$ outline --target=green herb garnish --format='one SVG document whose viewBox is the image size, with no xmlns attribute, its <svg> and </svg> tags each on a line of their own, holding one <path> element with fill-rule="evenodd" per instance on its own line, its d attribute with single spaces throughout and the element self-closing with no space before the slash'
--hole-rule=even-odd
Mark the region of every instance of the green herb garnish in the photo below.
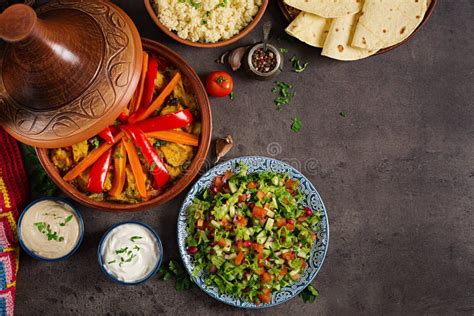
<svg viewBox="0 0 474 316">
<path fill-rule="evenodd" d="M 37 228 L 39 232 L 47 236 L 48 241 L 54 240 L 60 242 L 64 240 L 64 237 L 58 235 L 58 232 L 52 230 L 49 224 L 48 224 L 44 222 L 37 222 L 33 224 L 37 227 Z"/>
<path fill-rule="evenodd" d="M 190 278 L 189 275 L 179 263 L 173 260 L 169 260 L 168 264 L 163 264 L 159 270 L 160 278 L 166 281 L 172 278 L 176 279 L 175 287 L 177 291 L 181 291 L 189 289 L 193 283 Z"/>
<path fill-rule="evenodd" d="M 284 54 L 288 53 L 288 49 L 286 48 L 279 48 L 279 51 L 283 54 Z"/>
<path fill-rule="evenodd" d="M 348 117 L 347 116 L 347 113 L 343 111 L 339 113 L 340 116 L 344 118 Z"/>
<path fill-rule="evenodd" d="M 153 172 L 157 165 L 155 161 L 153 161 L 149 169 L 149 172 Z"/>
<path fill-rule="evenodd" d="M 58 189 L 56 185 L 46 173 L 42 167 L 36 154 L 34 147 L 30 146 L 25 146 L 24 149 L 25 149 L 24 154 L 25 163 L 28 167 L 29 171 L 29 178 L 31 182 L 31 187 L 35 193 L 42 195 L 49 196 L 54 196 Z"/>
<path fill-rule="evenodd" d="M 106 263 L 111 264 L 116 262 L 116 260 L 111 260 L 113 261 L 109 261 Z"/>
<path fill-rule="evenodd" d="M 89 141 L 91 145 L 95 148 L 98 148 L 100 144 L 99 139 L 96 137 L 93 138 L 89 140 Z"/>
<path fill-rule="evenodd" d="M 121 152 L 117 152 L 112 156 L 116 159 L 123 159 L 124 157 L 122 153 Z"/>
<path fill-rule="evenodd" d="M 315 300 L 319 295 L 319 291 L 310 284 L 301 292 L 300 291 L 299 295 L 303 300 L 306 303 L 311 303 L 315 301 Z"/>
<path fill-rule="evenodd" d="M 284 105 L 288 105 L 290 101 L 291 101 L 295 94 L 295 93 L 290 90 L 294 87 L 290 84 L 285 82 L 279 81 L 275 81 L 276 87 L 272 88 L 272 92 L 278 94 L 278 96 L 274 101 L 278 111 L 282 111 Z"/>
<path fill-rule="evenodd" d="M 68 222 L 72 220 L 73 216 L 74 215 L 70 215 L 66 217 L 64 221 L 65 222 L 63 222 L 58 225 L 62 226 L 65 226 Z"/>
<path fill-rule="evenodd" d="M 144 238 L 140 236 L 133 236 L 129 239 L 133 242 L 136 242 L 134 241 Z"/>
<path fill-rule="evenodd" d="M 235 99 L 235 93 L 232 91 L 229 95 L 229 99 L 232 101 L 236 100 Z"/>
<path fill-rule="evenodd" d="M 294 118 L 292 122 L 291 129 L 296 133 L 300 131 L 302 127 L 302 121 L 298 118 Z"/>
<path fill-rule="evenodd" d="M 309 64 L 309 62 L 305 63 L 302 66 L 299 59 L 299 58 L 295 56 L 293 56 L 290 60 L 290 61 L 292 64 L 293 71 L 299 73 L 303 72 Z"/>
<path fill-rule="evenodd" d="M 120 254 L 125 253 L 128 249 L 128 247 L 126 247 L 119 249 L 115 250 L 115 252 L 116 254 Z"/>
</svg>

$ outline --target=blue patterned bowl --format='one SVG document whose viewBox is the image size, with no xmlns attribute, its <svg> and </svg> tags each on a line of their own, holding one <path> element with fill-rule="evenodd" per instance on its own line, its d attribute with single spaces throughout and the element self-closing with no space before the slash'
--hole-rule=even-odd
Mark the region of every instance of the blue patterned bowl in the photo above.
<svg viewBox="0 0 474 316">
<path fill-rule="evenodd" d="M 277 160 L 265 157 L 253 156 L 237 158 L 223 163 L 213 168 L 204 175 L 197 181 L 188 194 L 183 204 L 179 214 L 177 226 L 178 242 L 179 250 L 185 267 L 194 282 L 205 292 L 212 297 L 222 302 L 236 307 L 245 308 L 264 308 L 274 306 L 285 302 L 299 294 L 305 287 L 311 283 L 319 271 L 325 258 L 328 247 L 329 237 L 329 225 L 325 207 L 318 192 L 309 180 L 297 170 L 289 165 Z M 281 173 L 287 173 L 293 179 L 299 180 L 300 184 L 300 189 L 306 196 L 303 204 L 314 210 L 321 209 L 322 215 L 319 230 L 317 234 L 318 238 L 314 245 L 308 261 L 308 266 L 304 273 L 300 279 L 277 292 L 273 293 L 271 303 L 258 305 L 251 302 L 245 301 L 237 297 L 221 294 L 216 287 L 205 285 L 205 273 L 201 272 L 197 277 L 191 274 L 194 269 L 193 258 L 187 253 L 185 242 L 187 235 L 186 227 L 187 211 L 195 196 L 204 189 L 210 187 L 214 178 L 229 169 L 235 171 L 239 169 L 239 163 L 243 163 L 248 166 L 248 172 L 252 173 L 266 171 L 270 171 Z"/>
</svg>

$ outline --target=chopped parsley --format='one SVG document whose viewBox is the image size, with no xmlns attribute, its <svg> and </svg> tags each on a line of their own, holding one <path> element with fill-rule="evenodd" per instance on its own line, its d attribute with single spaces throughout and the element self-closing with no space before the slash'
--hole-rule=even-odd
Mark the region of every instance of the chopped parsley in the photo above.
<svg viewBox="0 0 474 316">
<path fill-rule="evenodd" d="M 279 51 L 283 54 L 284 54 L 288 53 L 288 49 L 286 48 L 279 48 Z"/>
<path fill-rule="evenodd" d="M 95 148 L 98 148 L 100 144 L 99 139 L 96 137 L 93 138 L 89 140 L 89 141 L 91 145 Z"/>
<path fill-rule="evenodd" d="M 301 297 L 305 303 L 313 303 L 315 300 L 319 295 L 319 291 L 310 284 L 301 292 L 299 294 L 300 298 Z"/>
<path fill-rule="evenodd" d="M 233 101 L 235 100 L 235 93 L 232 91 L 229 95 L 230 100 Z"/>
<path fill-rule="evenodd" d="M 299 73 L 303 72 L 307 67 L 309 64 L 309 62 L 305 63 L 302 65 L 298 57 L 294 56 L 290 59 L 291 64 L 292 62 L 292 67 L 294 72 Z"/>
<path fill-rule="evenodd" d="M 181 264 L 171 259 L 167 264 L 162 265 L 159 271 L 160 279 L 166 281 L 174 278 L 176 282 L 175 284 L 175 288 L 177 291 L 181 291 L 189 289 L 193 283 L 190 278 L 188 273 L 184 269 Z"/>
<path fill-rule="evenodd" d="M 73 216 L 74 215 L 70 215 L 66 217 L 64 221 L 65 222 L 60 223 L 59 225 L 64 227 L 68 222 L 72 220 Z"/>
<path fill-rule="evenodd" d="M 129 239 L 133 242 L 136 242 L 134 241 L 144 238 L 140 236 L 133 236 Z"/>
<path fill-rule="evenodd" d="M 272 92 L 278 94 L 274 101 L 278 111 L 282 111 L 284 105 L 288 105 L 289 103 L 292 99 L 295 94 L 291 89 L 294 87 L 290 84 L 285 82 L 279 81 L 275 81 L 276 87 L 272 88 Z"/>
<path fill-rule="evenodd" d="M 52 230 L 49 224 L 48 224 L 44 222 L 36 222 L 34 224 L 40 233 L 45 234 L 48 240 L 49 241 L 54 240 L 60 242 L 64 241 L 64 237 L 58 235 L 58 232 Z"/>
<path fill-rule="evenodd" d="M 294 118 L 292 122 L 291 129 L 296 133 L 300 131 L 302 127 L 302 121 L 298 118 Z"/>
<path fill-rule="evenodd" d="M 344 118 L 348 117 L 347 116 L 347 113 L 343 111 L 339 113 L 340 116 Z"/>
<path fill-rule="evenodd" d="M 119 249 L 115 250 L 115 254 L 120 254 L 125 253 L 128 249 L 128 247 L 126 247 Z"/>
</svg>

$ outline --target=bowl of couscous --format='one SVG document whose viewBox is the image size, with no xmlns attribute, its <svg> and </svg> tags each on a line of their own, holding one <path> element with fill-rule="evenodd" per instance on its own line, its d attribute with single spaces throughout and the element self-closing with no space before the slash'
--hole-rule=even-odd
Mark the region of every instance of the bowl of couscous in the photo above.
<svg viewBox="0 0 474 316">
<path fill-rule="evenodd" d="M 204 48 L 212 48 L 225 46 L 235 42 L 244 37 L 253 30 L 263 16 L 268 5 L 269 0 L 203 0 L 199 2 L 188 0 L 179 1 L 167 0 L 144 0 L 146 8 L 151 18 L 160 29 L 169 36 L 179 42 L 189 46 Z"/>
</svg>

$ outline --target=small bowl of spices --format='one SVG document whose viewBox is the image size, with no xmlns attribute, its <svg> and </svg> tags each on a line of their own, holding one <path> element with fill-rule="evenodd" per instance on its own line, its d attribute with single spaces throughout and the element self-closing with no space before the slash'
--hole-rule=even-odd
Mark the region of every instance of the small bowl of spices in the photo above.
<svg viewBox="0 0 474 316">
<path fill-rule="evenodd" d="M 260 43 L 250 48 L 244 60 L 244 65 L 247 71 L 248 72 L 257 79 L 262 80 L 267 80 L 273 78 L 282 72 L 281 71 L 283 64 L 283 59 L 279 51 L 275 46 L 268 44 Z"/>
</svg>

